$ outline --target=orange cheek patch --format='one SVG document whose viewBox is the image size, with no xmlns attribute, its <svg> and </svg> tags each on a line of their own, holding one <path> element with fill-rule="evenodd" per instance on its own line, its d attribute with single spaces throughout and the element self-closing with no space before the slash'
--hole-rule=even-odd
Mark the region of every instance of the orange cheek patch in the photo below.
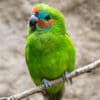
<svg viewBox="0 0 100 100">
<path fill-rule="evenodd" d="M 46 24 L 46 23 L 41 20 L 38 20 L 38 25 L 42 27 L 47 25 Z"/>
<path fill-rule="evenodd" d="M 50 20 L 49 22 L 45 22 L 41 20 L 38 20 L 38 25 L 41 27 L 48 27 L 53 25 L 57 22 L 54 20 Z"/>
</svg>

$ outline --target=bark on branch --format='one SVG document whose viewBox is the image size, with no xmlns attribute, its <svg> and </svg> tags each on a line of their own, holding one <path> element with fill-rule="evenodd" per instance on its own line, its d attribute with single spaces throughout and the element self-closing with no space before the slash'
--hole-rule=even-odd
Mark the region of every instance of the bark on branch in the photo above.
<svg viewBox="0 0 100 100">
<path fill-rule="evenodd" d="M 40 85 L 40 86 L 32 88 L 21 93 L 13 95 L 14 96 L 0 98 L 0 100 L 19 100 L 29 96 L 36 93 L 40 93 L 44 91 L 45 89 L 44 85 Z M 96 61 L 95 62 L 80 68 L 79 68 L 72 72 L 68 75 L 67 74 L 67 79 L 75 77 L 85 73 L 90 72 L 90 71 L 95 69 L 99 67 L 100 67 L 100 59 Z M 62 77 L 56 80 L 52 81 L 51 82 L 52 87 L 62 82 L 64 82 L 64 81 Z"/>
</svg>

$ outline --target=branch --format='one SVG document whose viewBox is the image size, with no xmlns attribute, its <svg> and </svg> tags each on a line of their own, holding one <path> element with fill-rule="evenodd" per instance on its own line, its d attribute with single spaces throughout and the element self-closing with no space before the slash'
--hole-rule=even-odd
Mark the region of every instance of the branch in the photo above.
<svg viewBox="0 0 100 100">
<path fill-rule="evenodd" d="M 0 100 L 19 100 L 29 96 L 36 93 L 40 93 L 44 91 L 45 89 L 44 85 L 40 85 L 40 86 L 32 88 L 21 93 L 13 95 L 14 96 L 0 98 Z M 80 75 L 91 71 L 92 70 L 96 69 L 96 68 L 100 67 L 100 59 L 96 61 L 95 62 L 80 68 L 79 68 L 67 75 L 67 79 L 69 79 Z M 56 80 L 52 81 L 51 80 L 51 85 L 52 87 L 60 83 L 64 82 L 63 78 L 62 77 Z"/>
</svg>

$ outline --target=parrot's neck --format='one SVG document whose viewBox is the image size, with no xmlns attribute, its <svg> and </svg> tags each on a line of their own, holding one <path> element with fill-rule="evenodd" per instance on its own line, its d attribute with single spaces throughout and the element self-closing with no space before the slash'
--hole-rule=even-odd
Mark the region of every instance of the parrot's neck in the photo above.
<svg viewBox="0 0 100 100">
<path fill-rule="evenodd" d="M 33 30 L 30 28 L 28 28 L 28 35 L 37 33 L 38 34 L 42 34 L 50 32 L 50 33 L 57 34 L 61 35 L 59 34 L 64 35 L 66 34 L 66 28 L 64 27 L 65 28 L 61 27 L 56 27 L 55 25 L 55 27 L 43 29 L 38 27 L 38 28 L 34 33 Z"/>
</svg>

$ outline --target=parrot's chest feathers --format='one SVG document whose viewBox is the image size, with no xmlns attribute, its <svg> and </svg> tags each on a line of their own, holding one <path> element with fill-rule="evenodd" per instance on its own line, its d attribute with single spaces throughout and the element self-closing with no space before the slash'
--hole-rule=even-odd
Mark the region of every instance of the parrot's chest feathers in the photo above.
<svg viewBox="0 0 100 100">
<path fill-rule="evenodd" d="M 66 64 L 67 54 L 66 50 L 67 52 L 66 46 L 67 48 L 66 42 L 65 44 L 64 39 L 58 38 L 53 36 L 49 37 L 51 36 L 47 37 L 49 36 L 45 37 L 39 37 L 35 38 L 33 37 L 31 41 L 31 43 L 26 46 L 27 57 L 25 58 L 27 58 L 27 62 L 30 62 L 31 65 L 33 70 L 37 71 L 37 73 L 38 73 L 43 77 L 53 78 L 57 78 L 58 76 L 62 75 L 62 74 L 66 68 Z M 54 75 L 52 77 L 51 73 L 51 71 Z M 57 71 L 58 70 L 60 71 Z"/>
<path fill-rule="evenodd" d="M 27 57 L 31 59 L 32 58 L 30 57 L 35 58 L 35 62 L 37 58 L 38 59 L 42 60 L 49 59 L 47 58 L 54 59 L 52 58 L 56 59 L 57 56 L 63 56 L 64 53 L 68 53 L 66 52 L 67 50 L 67 45 L 65 41 L 63 36 L 59 36 L 59 37 L 55 35 L 49 34 L 43 34 L 45 35 L 36 36 L 38 35 L 31 36 L 28 41 L 26 50 L 27 50 L 29 56 Z"/>
</svg>

